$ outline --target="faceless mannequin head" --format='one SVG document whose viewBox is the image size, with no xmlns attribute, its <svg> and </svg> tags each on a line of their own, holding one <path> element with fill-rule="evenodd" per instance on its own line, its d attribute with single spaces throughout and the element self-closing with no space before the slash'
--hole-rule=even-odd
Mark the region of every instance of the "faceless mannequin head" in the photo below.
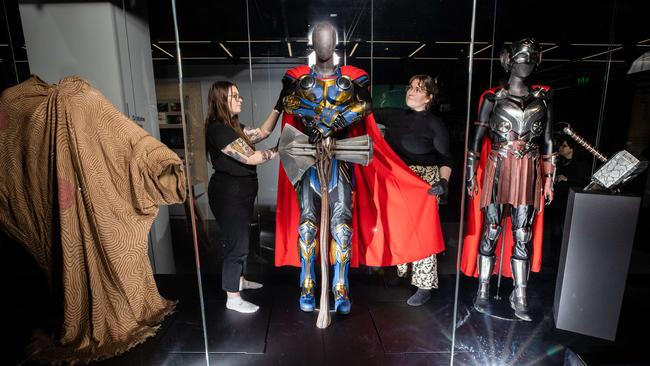
<svg viewBox="0 0 650 366">
<path fill-rule="evenodd" d="M 326 62 L 333 58 L 334 51 L 336 46 L 337 36 L 335 28 L 331 23 L 325 22 L 316 23 L 311 35 L 312 45 L 316 55 L 317 62 Z"/>
<path fill-rule="evenodd" d="M 525 38 L 516 42 L 515 42 L 509 47 L 504 47 L 501 52 L 500 56 L 502 65 L 507 72 L 516 73 L 516 76 L 523 78 L 528 77 L 541 62 L 541 49 L 539 43 L 535 40 L 531 38 Z"/>
<path fill-rule="evenodd" d="M 536 66 L 535 64 L 527 63 L 518 63 L 513 65 L 510 71 L 511 74 L 523 79 L 527 78 L 528 76 L 532 74 Z"/>
</svg>

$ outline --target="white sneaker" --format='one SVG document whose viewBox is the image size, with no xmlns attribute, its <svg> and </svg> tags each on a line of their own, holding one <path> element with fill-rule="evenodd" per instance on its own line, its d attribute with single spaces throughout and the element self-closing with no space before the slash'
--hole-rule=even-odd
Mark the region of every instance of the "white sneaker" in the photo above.
<svg viewBox="0 0 650 366">
<path fill-rule="evenodd" d="M 226 308 L 232 310 L 242 313 L 252 313 L 256 312 L 260 307 L 249 302 L 244 300 L 240 297 L 237 298 L 228 298 L 226 304 Z"/>
<path fill-rule="evenodd" d="M 239 291 L 251 289 L 258 289 L 263 287 L 263 285 L 259 283 L 247 280 L 240 276 Z"/>
</svg>

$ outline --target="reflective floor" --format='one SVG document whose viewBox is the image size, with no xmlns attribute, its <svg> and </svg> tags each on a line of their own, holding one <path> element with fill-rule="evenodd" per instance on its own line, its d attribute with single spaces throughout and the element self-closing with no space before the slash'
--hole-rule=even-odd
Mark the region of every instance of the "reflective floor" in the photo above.
<svg viewBox="0 0 650 366">
<path fill-rule="evenodd" d="M 418 308 L 407 306 L 405 302 L 413 290 L 408 283 L 394 283 L 393 269 L 377 270 L 365 268 L 354 270 L 351 276 L 353 306 L 351 314 L 344 316 L 333 315 L 332 324 L 326 331 L 315 328 L 316 313 L 304 313 L 298 310 L 297 268 L 279 268 L 251 261 L 249 265 L 250 278 L 264 283 L 264 289 L 244 292 L 244 298 L 262 306 L 260 311 L 252 315 L 244 315 L 224 309 L 225 300 L 218 274 L 204 277 L 209 358 L 211 364 L 220 365 L 448 365 L 450 360 L 455 275 L 441 270 L 440 287 L 426 305 Z M 564 365 L 564 356 L 573 351 L 589 365 L 648 365 L 650 360 L 644 351 L 644 337 L 637 335 L 650 327 L 650 275 L 634 273 L 629 276 L 616 343 L 555 329 L 551 310 L 556 276 L 549 274 L 532 274 L 529 295 L 534 322 L 507 321 L 476 313 L 470 306 L 476 280 L 462 277 L 457 320 L 455 365 Z M 101 362 L 94 365 L 204 365 L 205 361 L 203 332 L 195 278 L 189 274 L 157 276 L 160 291 L 167 298 L 180 300 L 177 312 L 167 319 L 156 336 L 122 356 Z M 8 305 L 8 333 L 13 335 L 13 351 L 7 360 L 12 364 L 20 363 L 26 354 L 25 347 L 34 328 L 52 323 L 55 310 L 48 307 L 46 289 L 41 283 L 37 272 L 24 268 L 18 273 L 6 278 L 17 280 L 7 284 L 9 296 L 3 296 L 3 306 Z M 506 298 L 511 288 L 510 280 L 504 280 L 500 294 Z M 642 264 L 648 253 L 638 253 L 633 260 L 633 266 Z"/>
</svg>

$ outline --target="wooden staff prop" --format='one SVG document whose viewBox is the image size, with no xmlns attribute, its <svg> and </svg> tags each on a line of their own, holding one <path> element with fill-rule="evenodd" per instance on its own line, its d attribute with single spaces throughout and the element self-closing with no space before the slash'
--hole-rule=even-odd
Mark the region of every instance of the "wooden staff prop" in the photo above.
<svg viewBox="0 0 650 366">
<path fill-rule="evenodd" d="M 286 125 L 283 130 L 279 141 L 278 148 L 282 165 L 291 183 L 295 186 L 310 167 L 316 166 L 320 186 L 321 200 L 320 237 L 321 277 L 321 288 L 320 309 L 316 327 L 323 328 L 328 327 L 331 321 L 329 310 L 329 224 L 330 220 L 329 213 L 329 182 L 331 178 L 332 158 L 339 160 L 357 164 L 368 165 L 372 157 L 372 141 L 368 135 L 364 135 L 340 140 L 335 140 L 327 138 L 314 145 L 308 142 L 308 136 L 291 125 Z"/>
<path fill-rule="evenodd" d="M 328 327 L 331 322 L 331 317 L 329 311 L 329 232 L 330 221 L 329 212 L 329 185 L 331 177 L 332 153 L 331 149 L 333 140 L 329 138 L 326 138 L 316 144 L 316 165 L 318 178 L 320 186 L 321 200 L 320 234 L 319 241 L 320 239 L 321 286 L 320 309 L 317 321 L 317 327 L 323 329 Z"/>
</svg>

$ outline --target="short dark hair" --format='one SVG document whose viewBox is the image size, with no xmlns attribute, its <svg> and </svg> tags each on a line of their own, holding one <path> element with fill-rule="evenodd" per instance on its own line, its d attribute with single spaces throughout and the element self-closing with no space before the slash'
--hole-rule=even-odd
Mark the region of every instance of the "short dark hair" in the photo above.
<svg viewBox="0 0 650 366">
<path fill-rule="evenodd" d="M 559 137 L 557 142 L 558 144 L 558 148 L 564 142 L 566 142 L 569 147 L 574 151 L 577 145 L 577 144 L 574 140 L 569 137 L 563 135 Z"/>
</svg>

